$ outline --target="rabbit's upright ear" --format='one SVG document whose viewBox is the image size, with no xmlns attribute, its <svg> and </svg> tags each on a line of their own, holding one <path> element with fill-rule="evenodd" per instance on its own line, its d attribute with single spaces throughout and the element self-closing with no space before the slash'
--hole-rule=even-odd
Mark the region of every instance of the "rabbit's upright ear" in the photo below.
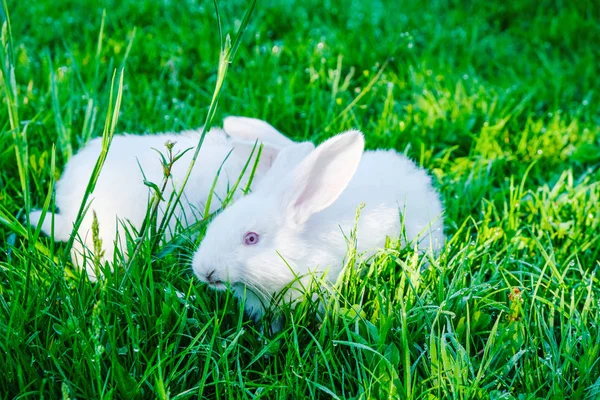
<svg viewBox="0 0 600 400">
<path fill-rule="evenodd" d="M 332 204 L 341 194 L 348 185 L 360 162 L 364 148 L 364 137 L 359 131 L 349 131 L 332 138 L 321 144 L 309 155 L 291 172 L 290 177 L 284 184 L 280 193 L 282 203 L 287 217 L 299 225 L 306 222 L 311 215 L 324 209 Z"/>
<path fill-rule="evenodd" d="M 274 189 L 281 186 L 285 179 L 303 159 L 307 157 L 315 148 L 314 144 L 310 142 L 302 142 L 300 143 L 295 143 L 291 146 L 286 147 L 280 150 L 271 168 L 260 183 L 259 189 L 264 189 L 266 193 L 272 193 Z"/>
<path fill-rule="evenodd" d="M 282 148 L 290 146 L 295 143 L 280 132 L 271 125 L 264 121 L 259 119 L 236 116 L 228 116 L 223 121 L 223 128 L 226 133 L 233 138 L 241 140 L 252 141 L 258 140 L 264 142 L 270 143 L 278 147 Z"/>
</svg>

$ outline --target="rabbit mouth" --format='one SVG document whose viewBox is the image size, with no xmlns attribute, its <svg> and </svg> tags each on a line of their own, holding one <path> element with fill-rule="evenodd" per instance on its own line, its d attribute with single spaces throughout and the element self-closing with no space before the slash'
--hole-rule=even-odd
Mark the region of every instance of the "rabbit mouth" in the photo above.
<svg viewBox="0 0 600 400">
<path fill-rule="evenodd" d="M 208 283 L 208 285 L 212 288 L 216 290 L 224 290 L 228 287 L 221 281 L 219 280 L 215 280 Z"/>
<path fill-rule="evenodd" d="M 214 277 L 216 270 L 212 270 L 206 275 L 205 280 L 208 285 L 213 288 L 219 290 L 223 290 L 227 287 L 226 286 L 223 281 Z"/>
</svg>

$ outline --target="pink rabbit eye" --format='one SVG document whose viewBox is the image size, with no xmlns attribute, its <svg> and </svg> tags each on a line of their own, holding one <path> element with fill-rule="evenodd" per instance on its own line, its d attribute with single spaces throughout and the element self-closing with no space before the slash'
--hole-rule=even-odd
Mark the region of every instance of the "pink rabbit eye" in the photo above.
<svg viewBox="0 0 600 400">
<path fill-rule="evenodd" d="M 244 244 L 247 245 L 255 245 L 257 242 L 258 244 L 259 236 L 257 233 L 253 232 L 247 232 L 244 237 Z"/>
</svg>

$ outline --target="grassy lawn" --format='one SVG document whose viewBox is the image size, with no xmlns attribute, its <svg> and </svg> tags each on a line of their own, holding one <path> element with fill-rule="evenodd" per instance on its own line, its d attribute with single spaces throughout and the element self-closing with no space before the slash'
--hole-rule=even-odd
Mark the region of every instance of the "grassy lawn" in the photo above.
<svg viewBox="0 0 600 400">
<path fill-rule="evenodd" d="M 419 255 L 409 248 L 389 248 L 358 270 L 349 270 L 320 315 L 316 301 L 307 300 L 294 309 L 284 308 L 286 322 L 279 333 L 269 332 L 269 316 L 259 325 L 247 318 L 231 295 L 211 291 L 192 276 L 188 259 L 195 249 L 192 244 L 159 256 L 140 251 L 126 274 L 120 271 L 95 284 L 74 270 L 63 247 L 24 225 L 28 209 L 42 208 L 69 157 L 92 137 L 101 135 L 116 98 L 110 98 L 114 70 L 125 67 L 117 132 L 151 133 L 203 126 L 217 79 L 220 40 L 213 2 L 197 0 L 7 0 L 13 38 L 3 51 L 14 67 L 15 80 L 3 75 L 0 123 L 0 398 L 248 398 L 559 399 L 600 398 L 600 7 L 596 1 L 521 0 L 492 2 L 483 0 L 259 1 L 228 74 L 215 117 L 217 126 L 225 115 L 244 115 L 267 120 L 295 140 L 321 141 L 347 128 L 361 128 L 368 148 L 396 148 L 430 171 L 445 202 L 448 245 L 428 269 L 421 272 Z M 223 32 L 235 34 L 249 3 L 239 0 L 220 4 Z"/>
</svg>

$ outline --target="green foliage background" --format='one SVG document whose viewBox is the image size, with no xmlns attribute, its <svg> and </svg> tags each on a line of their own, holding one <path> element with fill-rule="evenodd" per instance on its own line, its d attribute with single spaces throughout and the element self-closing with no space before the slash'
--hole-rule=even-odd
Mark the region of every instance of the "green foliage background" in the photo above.
<svg viewBox="0 0 600 400">
<path fill-rule="evenodd" d="M 24 223 L 28 197 L 32 207 L 42 207 L 50 186 L 72 153 L 103 130 L 114 68 L 126 68 L 118 131 L 135 133 L 173 131 L 202 126 L 217 78 L 219 40 L 213 4 L 207 1 L 131 0 L 11 0 L 6 3 L 11 17 L 16 81 L 3 86 L 0 132 L 0 392 L 2 398 L 196 398 L 447 398 L 468 399 L 598 398 L 600 391 L 600 281 L 600 111 L 600 8 L 595 1 L 369 1 L 260 1 L 227 78 L 215 120 L 229 114 L 263 118 L 294 139 L 320 141 L 347 128 L 361 128 L 370 148 L 396 148 L 430 170 L 444 199 L 449 242 L 443 254 L 420 274 L 417 257 L 410 249 L 390 248 L 357 274 L 350 270 L 322 319 L 311 301 L 285 313 L 287 321 L 280 334 L 268 334 L 268 322 L 257 325 L 246 318 L 230 295 L 213 293 L 193 279 L 187 261 L 191 247 L 158 260 L 144 252 L 133 264 L 130 275 L 114 275 L 97 285 L 76 274 L 66 273 L 61 246 L 44 237 L 35 240 L 15 223 Z M 242 1 L 220 2 L 224 31 L 234 33 L 248 4 Z M 7 110 L 13 88 L 18 96 L 19 133 L 27 125 L 27 143 L 15 139 Z M 27 176 L 18 171 L 16 153 L 27 147 Z M 53 143 L 57 145 L 54 169 L 51 164 Z M 29 183 L 29 195 L 23 191 L 23 178 Z"/>
</svg>

